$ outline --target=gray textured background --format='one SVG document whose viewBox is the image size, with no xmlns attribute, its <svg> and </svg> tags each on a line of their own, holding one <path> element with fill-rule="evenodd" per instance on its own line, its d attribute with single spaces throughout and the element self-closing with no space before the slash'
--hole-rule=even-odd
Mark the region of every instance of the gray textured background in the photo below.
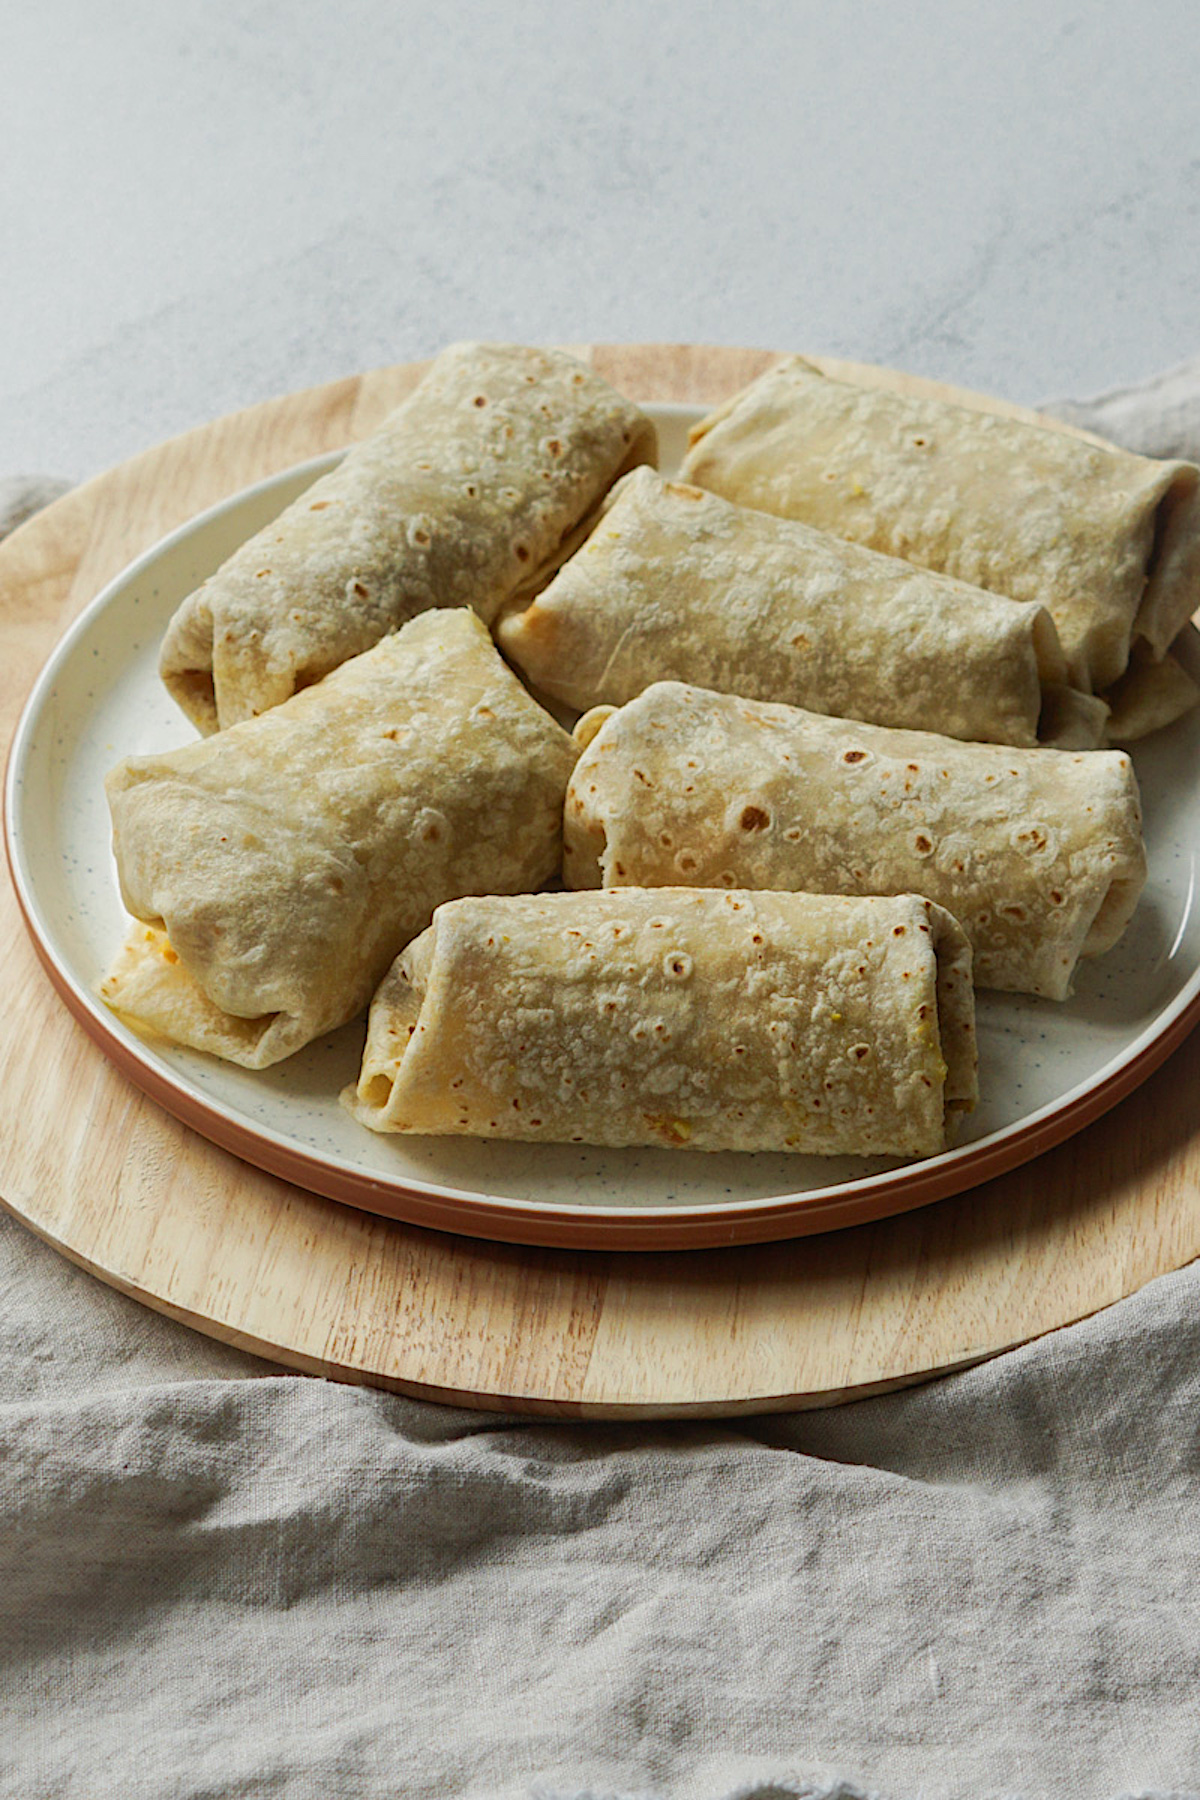
<svg viewBox="0 0 1200 1800">
<path fill-rule="evenodd" d="M 1138 378 L 1197 349 L 1200 9 L 1190 0 L 1109 0 L 1091 7 L 1016 0 L 988 9 L 942 0 L 732 0 L 390 4 L 383 0 L 213 0 L 185 10 L 161 0 L 51 0 L 5 11 L 0 78 L 0 318 L 0 475 L 35 468 L 81 477 L 171 433 L 262 397 L 380 363 L 430 354 L 453 336 L 699 340 L 852 353 L 1032 399 Z"/>
</svg>

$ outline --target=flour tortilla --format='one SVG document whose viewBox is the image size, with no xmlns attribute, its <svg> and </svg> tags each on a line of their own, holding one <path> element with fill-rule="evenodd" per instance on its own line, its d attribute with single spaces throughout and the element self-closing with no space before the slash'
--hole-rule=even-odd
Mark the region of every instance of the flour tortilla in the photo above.
<svg viewBox="0 0 1200 1800">
<path fill-rule="evenodd" d="M 430 928 L 396 961 L 373 1003 L 360 1081 L 344 1098 L 357 1118 L 373 1130 L 695 1149 L 918 1156 L 943 1150 L 977 1093 L 970 951 L 951 916 L 919 897 L 853 899 L 807 894 L 699 892 L 680 888 L 463 900 L 440 907 Z"/>
<path fill-rule="evenodd" d="M 1155 660 L 1147 645 L 1142 642 L 1135 643 L 1127 670 L 1106 696 L 1110 711 L 1105 726 L 1105 742 L 1114 745 L 1133 743 L 1172 723 L 1200 703 L 1200 686 L 1180 661 L 1178 653 L 1189 636 L 1194 637 L 1195 627 L 1188 625 L 1161 660 Z"/>
<path fill-rule="evenodd" d="M 964 738 L 1031 746 L 1041 741 L 1079 749 L 1101 744 L 1108 710 L 1098 699 L 1068 690 L 1066 664 L 1053 621 L 1041 605 L 1013 602 L 795 522 L 752 510 L 641 468 L 614 486 L 588 540 L 525 610 L 507 612 L 496 629 L 500 646 L 538 689 L 580 710 L 631 699 L 654 679 L 677 679 L 752 697 L 894 726 L 933 729 Z"/>
<path fill-rule="evenodd" d="M 471 606 L 488 625 L 506 599 L 537 590 L 578 541 L 595 506 L 619 474 L 656 455 L 655 429 L 640 411 L 585 366 L 563 353 L 508 345 L 458 344 L 439 356 L 410 398 L 269 526 L 246 543 L 180 606 L 167 631 L 159 667 L 168 690 L 200 731 L 211 732 L 274 707 L 427 608 Z"/>
<path fill-rule="evenodd" d="M 955 914 L 973 945 L 976 984 L 1066 998 L 1080 957 L 1101 954 L 1116 944 L 1135 908 L 1147 875 L 1138 792 L 1130 758 L 1120 751 L 1078 753 L 969 744 L 929 733 L 893 731 L 671 683 L 658 683 L 620 710 L 585 716 L 576 731 L 583 750 L 567 791 L 564 860 L 565 881 L 572 888 L 674 885 L 860 893 L 921 892 Z"/>
<path fill-rule="evenodd" d="M 1200 469 L 1186 462 L 1159 462 L 973 407 L 834 380 L 799 356 L 781 363 L 703 421 L 694 431 L 683 478 L 744 505 L 799 519 L 862 544 L 1020 600 L 1041 602 L 1053 615 L 1076 687 L 1102 694 L 1124 674 L 1134 642 L 1142 642 L 1157 661 L 1200 603 Z"/>
<path fill-rule="evenodd" d="M 100 990 L 110 1006 L 133 1025 L 254 1069 L 273 1064 L 361 1011 L 396 953 L 428 924 L 437 904 L 462 894 L 533 889 L 559 870 L 563 795 L 576 750 L 569 736 L 534 702 L 502 661 L 478 617 L 464 609 L 430 612 L 267 715 L 176 751 L 126 760 L 107 779 L 123 902 L 138 921 Z"/>
</svg>

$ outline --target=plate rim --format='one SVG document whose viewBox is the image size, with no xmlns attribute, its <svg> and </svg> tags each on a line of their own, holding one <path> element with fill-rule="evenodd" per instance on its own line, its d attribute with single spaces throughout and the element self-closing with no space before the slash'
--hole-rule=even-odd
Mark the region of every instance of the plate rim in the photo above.
<svg viewBox="0 0 1200 1800">
<path fill-rule="evenodd" d="M 40 712 L 76 642 L 128 585 L 174 547 L 243 504 L 307 475 L 314 480 L 345 453 L 337 450 L 320 453 L 237 489 L 168 532 L 120 569 L 83 608 L 51 650 L 20 710 L 8 749 L 3 788 L 5 854 L 20 913 L 42 967 L 68 1010 L 115 1067 L 165 1110 L 228 1152 L 297 1186 L 359 1210 L 465 1236 L 554 1248 L 683 1249 L 776 1241 L 880 1220 L 964 1192 L 1039 1155 L 1094 1121 L 1136 1088 L 1172 1053 L 1200 1020 L 1200 965 L 1166 1007 L 1102 1068 L 1032 1113 L 968 1145 L 900 1167 L 806 1192 L 665 1206 L 582 1206 L 466 1191 L 434 1182 L 383 1177 L 298 1146 L 275 1128 L 251 1124 L 221 1101 L 206 1098 L 157 1058 L 153 1048 L 110 1016 L 61 963 L 28 869 L 19 828 L 20 781 Z M 646 409 L 658 417 L 695 418 L 705 411 L 699 403 L 647 402 Z"/>
</svg>

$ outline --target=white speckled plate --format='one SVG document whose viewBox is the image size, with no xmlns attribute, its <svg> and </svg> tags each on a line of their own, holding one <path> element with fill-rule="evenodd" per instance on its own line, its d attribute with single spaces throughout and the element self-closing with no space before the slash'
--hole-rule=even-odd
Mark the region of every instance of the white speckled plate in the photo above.
<svg viewBox="0 0 1200 1800">
<path fill-rule="evenodd" d="M 885 1216 L 972 1186 L 1076 1131 L 1138 1084 L 1178 1043 L 1200 1014 L 1200 916 L 1194 902 L 1200 802 L 1193 775 L 1200 757 L 1200 713 L 1139 746 L 1135 759 L 1144 802 L 1151 877 L 1132 926 L 1113 954 L 1082 965 L 1075 997 L 1065 1005 L 991 992 L 979 995 L 981 1103 L 956 1150 L 920 1163 L 512 1144 L 450 1139 L 383 1139 L 358 1127 L 338 1106 L 338 1090 L 356 1075 L 365 1028 L 355 1023 L 266 1072 L 248 1072 L 190 1051 L 149 1044 L 130 1032 L 95 999 L 95 988 L 126 928 L 111 857 L 102 776 L 121 756 L 161 750 L 186 739 L 191 730 L 157 681 L 157 650 L 169 616 L 187 593 L 337 459 L 326 456 L 238 494 L 165 539 L 109 585 L 76 622 L 39 678 L 14 738 L 6 791 L 7 848 L 16 888 L 35 946 L 63 998 L 86 1029 L 137 1084 L 204 1135 L 299 1185 L 372 1211 L 474 1235 L 554 1245 L 661 1248 L 775 1239 Z M 677 466 L 698 408 L 653 407 L 667 470 Z"/>
</svg>

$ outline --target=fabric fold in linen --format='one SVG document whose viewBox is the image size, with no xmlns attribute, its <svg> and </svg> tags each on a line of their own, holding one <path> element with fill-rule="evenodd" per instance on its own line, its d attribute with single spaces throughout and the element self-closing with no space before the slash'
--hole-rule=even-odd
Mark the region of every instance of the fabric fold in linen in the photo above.
<svg viewBox="0 0 1200 1800">
<path fill-rule="evenodd" d="M 1153 1788 L 1187 1795 L 1199 1752 L 1200 1635 L 1190 1603 L 1200 1462 L 1191 1449 L 1200 1394 L 1200 1268 L 1180 1271 L 1081 1325 L 926 1387 L 815 1413 L 707 1423 L 551 1424 L 471 1413 L 271 1371 L 95 1285 L 12 1222 L 0 1221 L 5 1361 L 0 1396 L 3 1581 L 0 1585 L 0 1794 L 120 1792 L 128 1800 L 196 1800 L 200 1794 L 434 1800 L 529 1800 L 538 1791 L 704 1800 L 843 1784 L 888 1800 L 1108 1800 Z M 52 1389 L 36 1358 L 58 1348 Z M 56 1695 L 52 1730 L 39 1700 Z"/>
<path fill-rule="evenodd" d="M 1085 399 L 1063 398 L 1040 402 L 1038 410 L 1144 456 L 1178 459 L 1200 464 L 1200 357 L 1191 358 L 1141 383 L 1116 387 Z"/>
<path fill-rule="evenodd" d="M 72 484 L 59 478 L 44 476 L 10 477 L 0 481 L 0 539 L 2 539 L 70 490 Z"/>
</svg>

